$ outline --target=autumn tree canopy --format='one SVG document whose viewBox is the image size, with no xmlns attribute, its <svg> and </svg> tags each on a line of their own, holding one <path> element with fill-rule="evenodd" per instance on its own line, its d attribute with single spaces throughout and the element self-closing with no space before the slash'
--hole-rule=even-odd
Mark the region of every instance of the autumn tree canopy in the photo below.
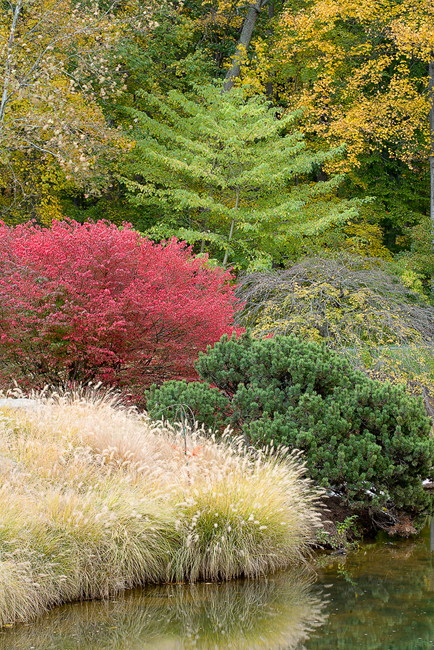
<svg viewBox="0 0 434 650">
<path fill-rule="evenodd" d="M 116 48 L 125 30 L 152 29 L 152 2 L 139 3 L 131 2 L 127 9 L 116 0 L 100 6 L 96 3 L 76 3 L 69 0 L 19 0 L 15 3 L 5 3 L 0 13 L 0 77 L 2 81 L 0 105 L 0 183 L 2 190 L 0 205 L 4 216 L 12 221 L 27 212 L 27 217 L 49 222 L 62 216 L 62 208 L 50 189 L 79 187 L 92 195 L 106 184 L 107 171 L 102 164 L 105 159 L 112 160 L 129 146 L 120 132 L 112 126 L 103 111 L 108 96 L 120 96 L 125 88 L 125 75 L 118 60 Z"/>
<path fill-rule="evenodd" d="M 138 162 L 146 140 L 140 120 L 161 121 L 161 106 L 170 104 L 173 91 L 178 93 L 179 104 L 203 106 L 202 90 L 215 83 L 229 95 L 240 87 L 244 100 L 267 101 L 271 114 L 293 115 L 293 129 L 301 133 L 314 162 L 309 172 L 297 172 L 291 182 L 315 192 L 339 172 L 345 176 L 326 199 L 329 210 L 342 201 L 358 199 L 359 209 L 346 222 L 331 220 L 326 230 L 302 234 L 296 247 L 283 240 L 278 218 L 266 239 L 256 238 L 253 246 L 261 259 L 285 264 L 303 254 L 342 250 L 377 252 L 384 258 L 393 258 L 403 274 L 414 270 L 427 288 L 434 270 L 431 257 L 430 193 L 430 72 L 433 60 L 432 9 L 424 0 L 357 3 L 353 0 L 298 0 L 290 3 L 277 0 L 194 0 L 157 2 L 138 0 L 100 4 L 21 0 L 3 6 L 0 15 L 1 80 L 0 127 L 0 209 L 8 224 L 33 219 L 46 224 L 66 216 L 82 220 L 104 218 L 119 224 L 126 220 L 157 238 L 167 232 L 190 237 L 197 253 L 203 248 L 203 238 L 190 234 L 202 232 L 197 208 L 157 204 L 123 180 L 146 188 L 156 180 L 147 164 Z M 217 242 L 210 252 L 223 262 L 228 228 L 222 222 L 206 228 Z M 163 176 L 154 187 L 160 194 L 167 190 Z M 340 156 L 326 156 L 327 151 L 339 147 Z M 281 162 L 275 158 L 276 177 Z"/>
</svg>

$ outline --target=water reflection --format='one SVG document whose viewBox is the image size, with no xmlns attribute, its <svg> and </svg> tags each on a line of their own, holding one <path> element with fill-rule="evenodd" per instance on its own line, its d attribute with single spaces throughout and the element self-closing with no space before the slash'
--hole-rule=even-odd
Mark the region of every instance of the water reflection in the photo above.
<svg viewBox="0 0 434 650">
<path fill-rule="evenodd" d="M 290 571 L 255 581 L 240 581 L 221 584 L 171 585 L 148 588 L 127 593 L 113 601 L 79 603 L 58 608 L 31 625 L 21 625 L 0 635 L 0 650 L 91 650 L 182 650 L 194 649 L 207 650 L 290 650 L 302 647 L 313 631 L 325 622 L 326 599 L 312 592 L 312 573 Z"/>
<path fill-rule="evenodd" d="M 329 615 L 327 623 L 319 633 L 314 633 L 306 644 L 308 650 L 360 649 L 365 650 L 432 650 L 434 646 L 434 556 L 430 551 L 429 527 L 423 535 L 415 540 L 399 541 L 384 537 L 377 544 L 366 546 L 357 553 L 335 561 L 320 571 L 318 584 L 327 584 L 330 600 L 327 608 Z"/>
<path fill-rule="evenodd" d="M 322 558 L 324 566 L 318 565 L 316 574 L 298 571 L 283 572 L 261 580 L 239 581 L 223 584 L 171 585 L 152 587 L 127 593 L 113 601 L 79 603 L 58 608 L 30 625 L 21 625 L 0 632 L 0 650 L 228 650 L 428 650 L 434 650 L 434 553 L 430 552 L 429 526 L 422 536 L 414 540 L 400 541 L 384 537 L 375 544 L 365 545 L 357 553 L 331 558 Z"/>
</svg>

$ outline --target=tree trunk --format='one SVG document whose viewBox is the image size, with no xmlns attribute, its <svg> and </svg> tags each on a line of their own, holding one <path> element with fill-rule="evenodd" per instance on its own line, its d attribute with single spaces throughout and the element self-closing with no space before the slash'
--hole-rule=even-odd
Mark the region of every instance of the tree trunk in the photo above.
<svg viewBox="0 0 434 650">
<path fill-rule="evenodd" d="M 234 231 L 236 219 L 236 211 L 238 210 L 240 194 L 240 188 L 237 186 L 236 190 L 235 213 L 232 219 L 230 227 L 230 231 L 227 240 L 227 244 L 229 245 L 232 239 Z M 226 249 L 222 265 L 224 270 L 226 269 L 226 263 L 227 265 L 229 251 Z"/>
<path fill-rule="evenodd" d="M 262 8 L 267 4 L 268 0 L 257 0 L 255 4 L 250 4 L 237 46 L 232 65 L 225 78 L 223 86 L 223 92 L 229 91 L 233 86 L 237 77 L 239 77 L 240 73 L 241 62 L 249 45 L 253 32 L 257 18 Z"/>
<path fill-rule="evenodd" d="M 22 7 L 22 0 L 19 0 L 13 10 L 11 27 L 9 36 L 5 61 L 5 67 L 2 96 L 0 103 L 0 131 L 4 120 L 7 102 L 9 98 L 8 93 L 12 70 L 12 62 L 11 60 L 18 20 Z"/>
<path fill-rule="evenodd" d="M 273 100 L 274 90 L 272 81 L 267 81 L 265 86 L 266 90 L 266 94 L 267 98 L 271 101 Z M 268 6 L 268 17 L 271 21 L 274 17 L 274 0 L 271 1 Z M 270 42 L 272 38 L 274 29 L 270 29 L 268 33 L 268 37 Z"/>
<path fill-rule="evenodd" d="M 434 53 L 433 51 L 429 64 L 429 96 L 430 110 L 429 115 L 430 137 L 430 154 L 429 158 L 430 170 L 430 214 L 431 232 L 432 248 L 434 254 Z M 434 295 L 434 273 L 431 276 L 431 294 Z"/>
</svg>

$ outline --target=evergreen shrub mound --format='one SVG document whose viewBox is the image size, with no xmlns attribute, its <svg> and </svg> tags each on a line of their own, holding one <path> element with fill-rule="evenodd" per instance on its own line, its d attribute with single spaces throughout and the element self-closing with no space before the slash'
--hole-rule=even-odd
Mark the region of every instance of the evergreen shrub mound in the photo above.
<svg viewBox="0 0 434 650">
<path fill-rule="evenodd" d="M 195 394 L 194 408 L 197 419 L 211 425 L 210 406 L 216 405 L 216 386 L 226 401 L 219 404 L 223 425 L 231 424 L 236 432 L 243 433 L 255 446 L 270 443 L 281 444 L 304 451 L 310 475 L 316 482 L 342 496 L 346 502 L 355 507 L 396 508 L 417 515 L 429 511 L 432 499 L 422 488 L 422 480 L 431 476 L 433 444 L 430 434 L 431 424 L 420 399 L 407 395 L 402 387 L 373 380 L 354 368 L 340 355 L 319 344 L 303 341 L 291 335 L 259 340 L 247 334 L 239 339 L 224 337 L 201 356 L 196 366 L 200 376 L 207 383 L 196 385 L 168 382 L 150 395 L 151 404 L 159 403 L 160 408 L 169 406 L 171 395 L 180 403 Z"/>
<path fill-rule="evenodd" d="M 188 382 L 183 381 L 167 381 L 159 387 L 154 383 L 147 394 L 147 407 L 149 416 L 156 420 L 160 419 L 175 422 L 185 420 L 192 425 L 196 422 L 204 424 L 207 429 L 217 433 L 231 424 L 232 409 L 230 403 L 225 395 L 207 382 Z"/>
</svg>

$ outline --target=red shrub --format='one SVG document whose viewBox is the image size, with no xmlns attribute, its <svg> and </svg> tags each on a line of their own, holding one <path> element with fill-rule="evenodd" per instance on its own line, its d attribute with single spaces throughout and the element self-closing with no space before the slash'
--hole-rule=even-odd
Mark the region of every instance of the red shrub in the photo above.
<svg viewBox="0 0 434 650">
<path fill-rule="evenodd" d="M 171 378 L 197 378 L 193 365 L 199 351 L 218 340 L 223 333 L 232 333 L 232 319 L 235 309 L 235 296 L 229 284 L 230 274 L 217 268 L 209 268 L 205 261 L 194 257 L 188 247 L 175 240 L 159 245 L 141 237 L 128 224 L 121 229 L 102 221 L 84 224 L 69 221 L 54 223 L 51 229 L 28 224 L 10 227 L 0 223 L 0 347 L 2 374 L 28 388 L 50 383 L 92 380 L 127 388 L 139 394 L 152 383 Z"/>
</svg>

